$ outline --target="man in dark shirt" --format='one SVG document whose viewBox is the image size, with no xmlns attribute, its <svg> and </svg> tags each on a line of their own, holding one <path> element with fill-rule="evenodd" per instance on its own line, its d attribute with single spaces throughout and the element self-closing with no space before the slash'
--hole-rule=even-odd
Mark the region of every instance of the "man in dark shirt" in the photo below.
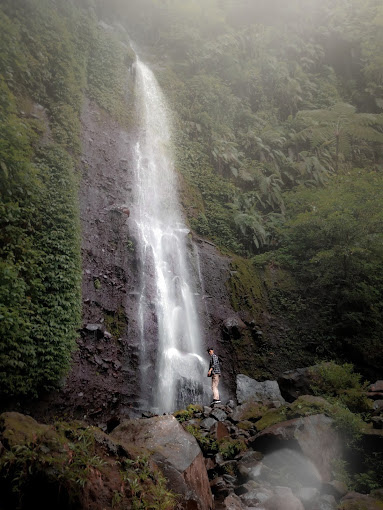
<svg viewBox="0 0 383 510">
<path fill-rule="evenodd" d="M 219 359 L 217 355 L 214 352 L 213 348 L 209 347 L 207 351 L 211 357 L 209 365 L 208 377 L 212 377 L 212 382 L 213 400 L 211 404 L 212 405 L 222 402 L 219 397 L 218 387 L 221 373 Z"/>
</svg>

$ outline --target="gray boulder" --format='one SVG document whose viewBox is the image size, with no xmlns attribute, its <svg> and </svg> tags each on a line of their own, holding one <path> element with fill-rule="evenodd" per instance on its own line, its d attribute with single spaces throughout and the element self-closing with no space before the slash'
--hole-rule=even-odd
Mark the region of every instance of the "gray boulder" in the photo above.
<svg viewBox="0 0 383 510">
<path fill-rule="evenodd" d="M 267 381 L 259 382 L 243 374 L 238 374 L 236 380 L 237 389 L 236 394 L 238 403 L 242 404 L 247 401 L 251 400 L 256 402 L 271 401 L 275 403 L 284 404 L 285 402 L 282 396 L 277 381 Z"/>
</svg>

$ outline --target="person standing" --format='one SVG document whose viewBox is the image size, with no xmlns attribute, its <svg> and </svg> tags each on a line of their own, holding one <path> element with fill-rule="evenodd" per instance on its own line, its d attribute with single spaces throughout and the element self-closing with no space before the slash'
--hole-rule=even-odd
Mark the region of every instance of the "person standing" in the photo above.
<svg viewBox="0 0 383 510">
<path fill-rule="evenodd" d="M 213 400 L 211 403 L 211 405 L 217 404 L 221 402 L 219 395 L 218 387 L 221 373 L 220 365 L 218 356 L 214 352 L 213 348 L 209 347 L 207 351 L 211 357 L 209 365 L 208 377 L 212 377 L 212 382 Z"/>
</svg>

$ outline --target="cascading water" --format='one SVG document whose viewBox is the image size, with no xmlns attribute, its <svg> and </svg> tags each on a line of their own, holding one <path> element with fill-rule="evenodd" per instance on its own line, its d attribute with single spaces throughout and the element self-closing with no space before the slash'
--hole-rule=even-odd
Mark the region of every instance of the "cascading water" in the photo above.
<svg viewBox="0 0 383 510">
<path fill-rule="evenodd" d="M 139 254 L 141 266 L 141 283 L 139 309 L 139 322 L 141 338 L 141 371 L 143 392 L 152 392 L 151 406 L 160 412 L 169 412 L 193 402 L 202 402 L 208 362 L 202 356 L 202 346 L 199 323 L 188 263 L 186 246 L 188 231 L 183 223 L 178 202 L 176 181 L 171 146 L 170 119 L 165 99 L 151 70 L 138 59 L 135 66 L 136 89 L 140 134 L 135 148 L 136 162 L 136 172 L 134 188 L 134 203 L 130 217 L 136 223 Z M 154 334 L 158 337 L 157 353 L 154 367 L 150 360 L 153 353 L 148 351 L 146 339 Z M 154 313 L 157 332 L 147 331 L 153 321 L 148 318 Z"/>
</svg>

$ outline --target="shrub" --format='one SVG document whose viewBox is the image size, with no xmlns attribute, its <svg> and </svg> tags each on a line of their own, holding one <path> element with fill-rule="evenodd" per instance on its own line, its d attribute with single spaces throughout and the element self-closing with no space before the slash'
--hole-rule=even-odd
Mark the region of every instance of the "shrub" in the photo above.
<svg viewBox="0 0 383 510">
<path fill-rule="evenodd" d="M 238 454 L 246 449 L 246 445 L 244 441 L 240 439 L 222 438 L 218 443 L 218 449 L 224 459 L 232 459 Z"/>
<path fill-rule="evenodd" d="M 370 400 L 366 397 L 365 392 L 369 382 L 361 383 L 362 376 L 358 373 L 355 373 L 353 365 L 349 363 L 339 365 L 332 361 L 329 362 L 324 362 L 312 368 L 310 374 L 312 378 L 311 387 L 315 395 L 322 395 L 328 397 L 334 397 L 347 407 L 352 411 L 357 411 L 361 412 L 370 410 L 372 406 Z"/>
</svg>

